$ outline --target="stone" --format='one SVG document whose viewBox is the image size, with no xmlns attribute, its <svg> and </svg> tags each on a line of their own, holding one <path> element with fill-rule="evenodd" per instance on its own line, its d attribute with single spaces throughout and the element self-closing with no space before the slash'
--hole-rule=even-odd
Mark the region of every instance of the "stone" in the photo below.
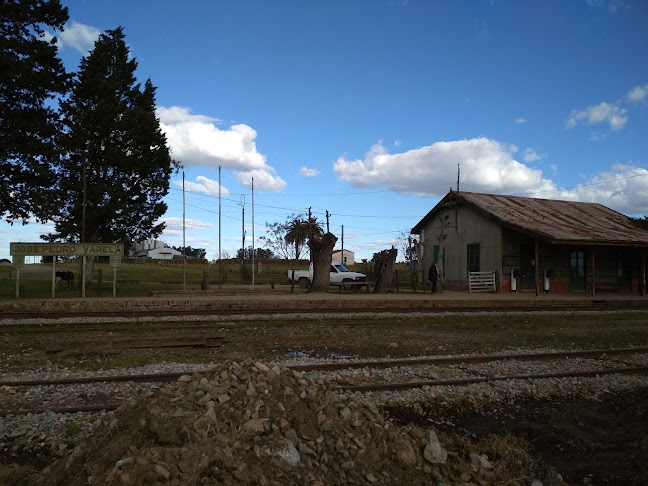
<svg viewBox="0 0 648 486">
<path fill-rule="evenodd" d="M 424 459 L 433 464 L 443 464 L 447 461 L 448 453 L 441 445 L 435 432 L 431 431 L 428 431 L 428 436 L 427 438 L 428 442 L 424 449 L 423 453 Z"/>
<path fill-rule="evenodd" d="M 122 486 L 134 486 L 136 483 L 135 479 L 131 473 L 129 472 L 125 472 L 119 475 L 119 481 Z"/>
<path fill-rule="evenodd" d="M 417 464 L 418 458 L 415 450 L 411 442 L 405 437 L 401 437 L 398 442 L 396 447 L 398 451 L 397 456 L 398 461 L 403 465 L 408 466 L 413 466 Z"/>
<path fill-rule="evenodd" d="M 472 452 L 469 456 L 471 463 L 475 465 L 479 470 L 485 470 L 492 469 L 492 466 L 485 455 L 480 455 Z"/>
<path fill-rule="evenodd" d="M 275 444 L 269 446 L 271 459 L 272 462 L 279 467 L 285 469 L 291 469 L 299 465 L 301 461 L 300 455 L 298 451 L 291 441 L 281 437 L 279 437 Z"/>
<path fill-rule="evenodd" d="M 252 435 L 261 435 L 265 432 L 265 428 L 262 419 L 251 419 L 246 422 L 242 424 L 241 429 L 242 431 Z"/>
<path fill-rule="evenodd" d="M 154 468 L 157 475 L 167 480 L 169 479 L 170 475 L 170 474 L 169 470 L 164 467 L 164 466 L 160 464 L 156 464 L 155 468 Z"/>
</svg>

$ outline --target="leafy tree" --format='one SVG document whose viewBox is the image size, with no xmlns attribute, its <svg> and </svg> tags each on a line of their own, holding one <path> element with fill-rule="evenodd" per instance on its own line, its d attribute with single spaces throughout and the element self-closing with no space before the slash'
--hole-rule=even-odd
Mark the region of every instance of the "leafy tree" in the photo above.
<svg viewBox="0 0 648 486">
<path fill-rule="evenodd" d="M 321 224 L 317 222 L 316 218 L 311 217 L 309 222 L 307 217 L 302 214 L 296 215 L 292 214 L 283 222 L 266 223 L 266 227 L 268 232 L 268 236 L 263 236 L 259 238 L 277 254 L 280 258 L 298 260 L 303 255 L 303 251 L 310 237 L 322 236 L 324 232 Z"/>
<path fill-rule="evenodd" d="M 264 258 L 269 259 L 276 258 L 275 254 L 271 249 L 261 248 L 253 248 L 250 246 L 243 251 L 243 249 L 237 249 L 236 259 L 251 259 L 253 254 L 255 258 Z"/>
<path fill-rule="evenodd" d="M 630 218 L 631 223 L 637 227 L 648 231 L 648 216 L 644 216 L 643 218 Z"/>
<path fill-rule="evenodd" d="M 322 236 L 324 233 L 321 224 L 316 221 L 316 218 L 311 217 L 307 220 L 302 214 L 301 216 L 294 217 L 287 222 L 285 238 L 286 242 L 295 246 L 295 259 L 298 259 L 304 246 L 313 238 Z"/>
<path fill-rule="evenodd" d="M 191 246 L 187 246 L 185 249 L 184 255 L 189 257 L 198 258 L 205 258 L 206 253 L 206 249 L 202 248 L 192 248 Z M 172 246 L 172 250 L 173 249 L 182 253 L 183 250 L 182 246 Z"/>
<path fill-rule="evenodd" d="M 61 6 L 60 0 L 2 0 L 0 4 L 0 101 L 0 179 L 3 189 L 0 193 L 0 217 L 4 217 L 10 222 L 21 219 L 25 222 L 32 213 L 40 220 L 47 219 L 53 177 L 52 164 L 58 159 L 57 134 L 59 130 L 58 117 L 52 100 L 66 93 L 69 85 L 69 77 L 57 55 L 56 38 L 47 39 L 44 30 L 46 26 L 55 30 L 62 30 L 68 18 L 68 9 Z"/>
<path fill-rule="evenodd" d="M 160 236 L 165 226 L 157 221 L 168 209 L 162 198 L 168 193 L 170 176 L 177 168 L 177 163 L 171 159 L 164 135 L 155 114 L 155 88 L 149 79 L 142 88 L 136 83 L 135 72 L 137 65 L 135 59 L 130 59 L 122 28 L 116 28 L 101 35 L 90 54 L 81 61 L 79 73 L 75 79 L 70 99 L 62 103 L 62 112 L 66 125 L 63 142 L 66 155 L 58 169 L 58 190 L 62 206 L 59 213 L 54 219 L 56 232 L 43 238 L 50 240 L 101 242 L 139 241 Z"/>
</svg>

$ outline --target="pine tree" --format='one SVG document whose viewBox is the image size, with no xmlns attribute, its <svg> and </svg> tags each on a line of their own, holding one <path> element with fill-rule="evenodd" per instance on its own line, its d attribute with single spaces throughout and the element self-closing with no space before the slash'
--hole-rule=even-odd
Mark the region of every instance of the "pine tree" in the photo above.
<svg viewBox="0 0 648 486">
<path fill-rule="evenodd" d="M 56 136 L 58 131 L 57 116 L 52 100 L 67 92 L 69 78 L 57 54 L 56 39 L 47 40 L 44 31 L 45 26 L 61 31 L 68 18 L 67 8 L 63 8 L 59 0 L 0 0 L 0 186 L 0 217 L 4 217 L 10 222 L 22 219 L 24 223 L 33 213 L 39 220 L 47 219 L 53 178 L 52 165 L 58 158 Z"/>
<path fill-rule="evenodd" d="M 81 61 L 80 69 L 69 100 L 62 104 L 62 112 L 67 128 L 63 143 L 67 155 L 62 160 L 59 170 L 59 191 L 62 210 L 54 219 L 56 232 L 47 236 L 48 240 L 99 242 L 121 242 L 138 241 L 159 236 L 165 227 L 158 221 L 168 209 L 162 198 L 168 193 L 170 176 L 177 168 L 177 164 L 171 159 L 164 135 L 155 114 L 155 86 L 147 79 L 142 89 L 136 82 L 135 72 L 137 67 L 136 59 L 130 59 L 122 28 L 117 28 L 101 35 L 90 54 Z"/>
</svg>

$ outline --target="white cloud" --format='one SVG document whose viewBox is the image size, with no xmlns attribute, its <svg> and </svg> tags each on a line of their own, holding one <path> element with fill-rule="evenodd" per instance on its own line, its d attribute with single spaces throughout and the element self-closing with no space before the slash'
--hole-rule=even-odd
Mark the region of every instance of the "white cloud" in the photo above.
<svg viewBox="0 0 648 486">
<path fill-rule="evenodd" d="M 278 176 L 273 175 L 270 171 L 264 170 L 251 170 L 249 171 L 236 171 L 235 173 L 239 182 L 246 186 L 251 187 L 252 183 L 252 177 L 254 180 L 254 189 L 276 192 L 283 190 L 286 186 L 286 182 Z"/>
<path fill-rule="evenodd" d="M 420 195 L 443 196 L 456 179 L 457 164 L 461 164 L 461 183 L 469 186 L 469 190 L 492 192 L 520 192 L 543 191 L 556 189 L 552 182 L 542 177 L 542 171 L 530 168 L 514 159 L 512 155 L 517 149 L 513 146 L 503 144 L 483 137 L 474 139 L 435 143 L 431 145 L 397 154 L 390 154 L 381 141 L 374 145 L 362 160 L 348 160 L 341 156 L 334 165 L 334 170 L 340 179 L 357 187 L 383 186 L 397 191 Z"/>
<path fill-rule="evenodd" d="M 100 36 L 100 29 L 73 21 L 65 25 L 64 31 L 56 33 L 58 48 L 70 47 L 80 52 L 84 55 L 94 47 L 95 42 Z M 55 36 L 46 30 L 45 35 L 46 40 L 50 40 Z"/>
<path fill-rule="evenodd" d="M 266 156 L 258 152 L 255 141 L 258 132 L 246 124 L 234 124 L 228 129 L 221 129 L 214 125 L 220 120 L 209 116 L 192 114 L 188 108 L 173 106 L 175 107 L 157 107 L 157 113 L 161 123 L 161 127 L 165 134 L 173 157 L 185 165 L 195 165 L 213 168 L 221 167 L 235 170 L 239 180 L 249 185 L 250 174 L 254 174 L 255 181 L 260 189 L 275 191 L 283 189 L 286 185 L 285 181 L 274 175 L 275 170 L 266 163 Z"/>
<path fill-rule="evenodd" d="M 531 148 L 527 148 L 524 154 L 524 158 L 525 162 L 531 162 L 542 159 L 546 156 L 538 154 L 535 150 Z"/>
<path fill-rule="evenodd" d="M 516 124 L 524 124 L 528 122 L 529 121 L 525 118 L 517 118 L 515 121 Z"/>
<path fill-rule="evenodd" d="M 302 167 L 300 169 L 300 175 L 306 177 L 314 177 L 318 175 L 319 175 L 320 171 L 316 169 L 312 168 Z"/>
<path fill-rule="evenodd" d="M 190 182 L 185 180 L 185 187 L 186 191 L 197 192 L 215 196 L 219 196 L 219 186 L 218 182 L 203 176 L 196 177 L 196 182 Z M 227 197 L 230 193 L 228 189 L 221 185 L 221 189 L 220 193 L 222 197 Z M 178 186 L 182 187 L 182 180 L 175 180 L 174 183 Z"/>
<path fill-rule="evenodd" d="M 603 102 L 598 105 L 591 106 L 581 110 L 573 110 L 566 122 L 565 127 L 569 129 L 583 123 L 589 125 L 607 122 L 613 131 L 618 131 L 624 127 L 628 119 L 627 115 L 628 110 L 612 103 Z"/>
<path fill-rule="evenodd" d="M 582 185 L 567 189 L 559 189 L 554 182 L 544 176 L 541 170 L 533 169 L 513 159 L 516 148 L 484 137 L 474 139 L 435 143 L 431 145 L 397 154 L 389 154 L 381 142 L 376 143 L 362 160 L 347 160 L 341 156 L 334 165 L 334 170 L 340 179 L 357 187 L 382 186 L 399 192 L 426 196 L 443 197 L 456 180 L 457 163 L 461 163 L 461 184 L 465 191 L 525 195 L 525 196 L 599 203 L 624 214 L 641 215 L 648 213 L 648 169 L 630 163 L 614 165 L 609 169 L 586 178 Z M 556 175 L 558 171 L 557 165 L 551 165 L 552 175 Z"/>
<path fill-rule="evenodd" d="M 603 102 L 597 105 L 593 105 L 581 110 L 573 110 L 570 114 L 565 123 L 565 129 L 571 129 L 580 124 L 587 125 L 593 125 L 603 123 L 607 123 L 613 132 L 623 129 L 628 120 L 628 115 L 629 109 L 632 105 L 648 101 L 648 84 L 643 85 L 638 85 L 633 88 L 622 98 L 613 103 Z M 592 135 L 591 140 L 601 140 L 605 138 L 605 134 L 596 133 Z"/>
<path fill-rule="evenodd" d="M 160 120 L 167 124 L 173 125 L 174 124 L 178 124 L 186 122 L 212 123 L 219 122 L 222 120 L 204 115 L 193 115 L 188 108 L 173 106 L 171 107 L 156 107 L 156 113 Z"/>
<path fill-rule="evenodd" d="M 643 214 L 648 213 L 648 169 L 629 164 L 615 164 L 608 170 L 599 173 L 591 177 L 583 185 L 567 190 L 560 191 L 557 196 L 550 196 L 556 199 L 596 202 L 622 213 L 630 215 Z"/>
<path fill-rule="evenodd" d="M 646 101 L 648 97 L 648 84 L 641 86 L 637 86 L 635 87 L 627 93 L 626 98 L 628 101 L 633 103 Z"/>
<path fill-rule="evenodd" d="M 164 232 L 165 235 L 177 235 L 178 233 L 182 233 L 183 227 L 183 218 L 171 217 L 166 218 L 162 218 L 158 221 L 166 224 Z M 196 219 L 185 219 L 184 226 L 186 230 L 201 230 L 214 227 L 211 223 L 207 223 Z"/>
</svg>

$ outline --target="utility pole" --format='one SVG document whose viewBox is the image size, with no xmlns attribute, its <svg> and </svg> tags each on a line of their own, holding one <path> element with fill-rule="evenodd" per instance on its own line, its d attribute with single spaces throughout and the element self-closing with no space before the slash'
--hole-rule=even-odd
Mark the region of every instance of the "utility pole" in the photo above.
<svg viewBox="0 0 648 486">
<path fill-rule="evenodd" d="M 218 274 L 219 290 L 221 285 L 221 270 L 222 264 L 221 259 L 222 255 L 221 250 L 221 167 L 219 164 L 219 223 L 219 240 L 218 263 Z"/>
<path fill-rule="evenodd" d="M 85 243 L 86 223 L 87 190 L 87 171 L 86 167 L 88 163 L 88 153 L 86 153 L 83 165 L 82 180 L 82 218 L 81 233 L 80 237 L 81 243 Z M 84 254 L 82 257 L 82 280 L 81 297 L 85 299 L 86 283 L 86 270 L 87 258 Z"/>
<path fill-rule="evenodd" d="M 244 212 L 245 202 L 245 195 L 241 193 L 240 201 L 242 201 L 238 204 L 240 204 L 242 208 L 242 241 L 241 264 L 241 268 L 244 268 L 245 248 L 245 237 L 244 220 L 245 220 L 244 216 L 245 210 Z"/>
<path fill-rule="evenodd" d="M 309 249 L 309 259 L 312 264 L 312 248 L 310 244 L 311 239 L 312 235 L 312 224 L 311 207 L 309 207 L 308 210 L 308 229 Z"/>
<path fill-rule="evenodd" d="M 344 225 L 342 225 L 341 228 L 341 263 L 344 263 Z"/>
<path fill-rule="evenodd" d="M 255 282 L 255 243 L 254 239 L 255 239 L 254 216 L 254 180 L 252 176 L 251 190 L 252 188 L 252 285 L 254 288 Z"/>
<path fill-rule="evenodd" d="M 446 213 L 446 215 L 440 217 L 441 228 L 439 236 L 436 238 L 439 242 L 439 252 L 437 265 L 438 269 L 439 279 L 439 289 L 442 294 L 443 292 L 444 282 L 445 276 L 444 272 L 445 270 L 443 265 L 445 258 L 445 247 L 446 241 L 448 234 L 445 229 L 449 217 Z"/>
<path fill-rule="evenodd" d="M 185 208 L 185 174 L 183 170 L 183 249 L 182 253 L 183 257 L 183 291 L 186 291 L 186 250 L 185 229 L 185 221 L 186 217 Z"/>
<path fill-rule="evenodd" d="M 327 229 L 327 233 L 330 232 L 329 221 L 329 213 L 327 209 L 326 211 L 326 221 Z"/>
</svg>

